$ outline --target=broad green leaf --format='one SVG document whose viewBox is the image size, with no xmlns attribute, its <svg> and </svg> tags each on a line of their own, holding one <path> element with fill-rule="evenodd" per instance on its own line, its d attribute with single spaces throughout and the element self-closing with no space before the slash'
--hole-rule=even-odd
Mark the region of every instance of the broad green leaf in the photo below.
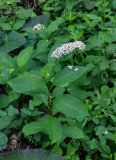
<svg viewBox="0 0 116 160">
<path fill-rule="evenodd" d="M 60 17 L 61 18 L 57 18 L 55 21 L 51 22 L 47 29 L 47 32 L 50 34 L 56 31 L 58 28 L 65 20 L 64 18 Z"/>
<path fill-rule="evenodd" d="M 52 93 L 52 96 L 55 97 L 62 95 L 63 95 L 63 94 L 65 91 L 65 89 L 60 87 L 56 87 L 56 89 L 55 87 Z"/>
<path fill-rule="evenodd" d="M 4 117 L 0 118 L 0 130 L 2 130 L 8 127 L 11 122 L 11 118 L 9 117 Z"/>
<path fill-rule="evenodd" d="M 37 45 L 37 54 L 36 55 L 40 56 L 38 55 L 46 52 L 48 47 L 50 43 L 48 40 L 40 40 Z"/>
<path fill-rule="evenodd" d="M 87 42 L 88 42 L 87 45 L 86 50 L 95 49 L 93 48 L 97 49 L 101 49 L 101 48 L 104 44 L 103 40 L 101 39 L 99 38 L 101 37 L 99 37 L 95 35 L 96 36 L 90 36 L 90 37 Z"/>
<path fill-rule="evenodd" d="M 23 24 L 24 26 L 25 20 L 17 20 L 15 24 L 13 25 L 13 29 L 16 30 L 20 29 L 21 27 L 22 29 Z"/>
<path fill-rule="evenodd" d="M 86 90 L 79 88 L 77 84 L 72 84 L 68 86 L 68 89 L 67 89 L 70 94 L 78 98 L 83 100 L 90 96 L 90 92 L 87 92 Z"/>
<path fill-rule="evenodd" d="M 60 71 L 61 72 L 56 73 L 54 80 L 54 84 L 58 86 L 63 86 L 63 87 L 68 85 L 69 83 L 74 81 L 80 78 L 83 74 L 87 72 L 87 68 L 85 67 L 78 66 L 76 67 L 72 67 L 71 69 L 67 67 Z"/>
<path fill-rule="evenodd" d="M 65 7 L 66 11 L 71 12 L 71 9 L 72 11 L 74 4 L 75 6 L 75 0 L 71 0 L 70 2 L 70 0 L 66 0 L 66 6 Z"/>
<path fill-rule="evenodd" d="M 13 31 L 8 34 L 4 36 L 4 46 L 3 44 L 0 48 L 0 52 L 3 53 L 7 53 L 20 47 L 26 43 L 26 41 L 25 37 L 21 34 L 17 32 Z"/>
<path fill-rule="evenodd" d="M 46 94 L 38 94 L 37 96 L 40 100 L 42 102 L 46 105 L 48 105 L 48 95 Z"/>
<path fill-rule="evenodd" d="M 48 47 L 50 43 L 50 41 L 46 40 L 40 40 L 37 45 L 37 49 L 34 55 L 33 56 L 38 59 L 42 62 L 47 62 L 47 60 L 48 54 L 47 56 Z"/>
<path fill-rule="evenodd" d="M 60 112 L 66 115 L 67 117 L 74 118 L 78 119 L 78 120 L 83 118 L 87 116 L 89 116 L 88 111 L 85 105 L 81 100 L 76 98 L 76 97 L 69 95 L 64 95 L 62 96 L 56 97 L 53 103 L 53 109 L 54 113 L 56 113 Z"/>
<path fill-rule="evenodd" d="M 0 28 L 2 28 L 2 29 L 7 31 L 11 30 L 11 25 L 8 23 L 0 23 Z"/>
<path fill-rule="evenodd" d="M 33 11 L 32 9 L 25 9 L 22 7 L 21 7 L 17 10 L 16 11 L 16 16 L 20 19 L 29 19 L 27 18 L 32 17 Z"/>
<path fill-rule="evenodd" d="M 26 136 L 31 135 L 38 133 L 43 130 L 43 126 L 41 125 L 41 121 L 37 122 L 33 122 L 29 123 L 24 126 L 22 132 L 23 130 L 23 132 Z"/>
<path fill-rule="evenodd" d="M 60 122 L 61 121 L 57 121 L 59 120 L 50 116 L 47 116 L 44 120 L 43 118 L 43 123 L 42 121 L 44 128 L 42 128 L 46 131 L 44 132 L 48 134 L 50 139 L 51 139 L 52 143 L 54 143 L 60 140 L 62 136 L 62 126 Z"/>
<path fill-rule="evenodd" d="M 60 156 L 54 153 L 51 153 L 51 152 L 40 149 L 25 149 L 27 150 L 19 151 L 21 150 L 9 153 L 1 154 L 0 155 L 0 160 L 62 160 L 64 159 Z"/>
<path fill-rule="evenodd" d="M 1 52 L 0 57 L 0 62 L 1 60 L 0 65 L 0 84 L 2 84 L 6 83 L 8 79 L 10 79 L 13 72 L 15 71 L 16 67 L 15 63 L 12 57 L 7 54 L 2 54 Z"/>
<path fill-rule="evenodd" d="M 6 147 L 8 140 L 7 136 L 3 133 L 1 131 L 0 134 L 0 151 Z"/>
<path fill-rule="evenodd" d="M 9 81 L 8 83 L 10 86 L 14 91 L 14 92 L 18 92 L 19 93 L 32 95 L 32 94 L 36 93 L 40 94 L 39 93 L 41 94 L 44 93 L 48 93 L 48 91 L 47 87 L 44 82 L 41 78 L 41 76 L 33 73 L 25 72 L 21 74 L 20 74 L 15 78 Z"/>
<path fill-rule="evenodd" d="M 42 132 L 48 134 L 50 139 L 51 139 L 52 143 L 54 143 L 60 140 L 62 136 L 62 126 L 60 122 L 60 121 L 57 120 L 57 119 L 50 116 L 45 116 L 47 117 L 44 117 L 40 120 L 37 122 L 32 122 L 28 124 L 23 127 L 23 133 L 26 135 L 30 135 L 35 134 L 39 132 Z"/>
<path fill-rule="evenodd" d="M 27 63 L 30 59 L 31 57 L 31 55 L 33 51 L 33 47 L 29 46 L 31 47 L 28 47 L 21 51 L 17 57 L 17 63 L 19 68 L 23 68 Z"/>
<path fill-rule="evenodd" d="M 84 135 L 84 134 L 78 127 L 74 126 L 63 126 L 63 138 L 69 137 L 71 138 L 78 139 L 86 137 Z"/>
</svg>

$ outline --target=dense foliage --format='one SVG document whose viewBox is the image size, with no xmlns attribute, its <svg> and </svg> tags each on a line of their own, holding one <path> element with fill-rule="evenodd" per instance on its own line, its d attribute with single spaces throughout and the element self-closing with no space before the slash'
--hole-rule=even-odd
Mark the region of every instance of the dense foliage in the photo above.
<svg viewBox="0 0 116 160">
<path fill-rule="evenodd" d="M 66 160 L 107 160 L 116 159 L 116 85 L 116 19 L 115 15 L 116 9 L 116 1 L 114 0 L 60 0 L 39 0 L 38 5 L 40 6 L 42 15 L 38 15 L 30 8 L 25 8 L 21 6 L 20 2 L 17 3 L 16 0 L 4 0 L 0 2 L 0 60 L 0 150 L 4 149 L 7 144 L 9 136 L 13 133 L 17 133 L 20 139 L 24 139 L 35 146 L 51 150 L 64 156 Z M 74 41 L 76 40 L 80 40 L 85 43 L 86 48 L 83 52 L 77 49 L 72 53 L 57 59 L 51 57 L 51 54 L 56 48 L 65 43 Z M 45 25 L 41 30 L 34 30 L 33 27 L 38 23 Z"/>
</svg>

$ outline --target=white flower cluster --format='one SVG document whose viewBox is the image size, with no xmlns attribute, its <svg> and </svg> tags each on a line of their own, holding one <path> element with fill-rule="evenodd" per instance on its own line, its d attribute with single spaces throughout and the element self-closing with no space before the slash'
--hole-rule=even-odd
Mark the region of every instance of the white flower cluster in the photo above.
<svg viewBox="0 0 116 160">
<path fill-rule="evenodd" d="M 70 42 L 62 45 L 56 49 L 56 50 L 52 52 L 51 57 L 58 58 L 62 56 L 62 55 L 66 55 L 72 52 L 77 48 L 81 50 L 84 50 L 85 48 L 85 44 L 81 41 L 73 41 L 75 42 Z"/>
<path fill-rule="evenodd" d="M 104 133 L 106 136 L 108 133 L 107 129 Z"/>
<path fill-rule="evenodd" d="M 70 69 L 73 69 L 73 66 L 66 66 Z M 78 71 L 79 70 L 76 66 L 76 68 L 74 68 L 74 71 Z"/>
<path fill-rule="evenodd" d="M 40 24 L 38 24 L 33 27 L 33 31 L 37 30 L 41 30 L 44 29 L 44 25 L 39 23 Z"/>
</svg>

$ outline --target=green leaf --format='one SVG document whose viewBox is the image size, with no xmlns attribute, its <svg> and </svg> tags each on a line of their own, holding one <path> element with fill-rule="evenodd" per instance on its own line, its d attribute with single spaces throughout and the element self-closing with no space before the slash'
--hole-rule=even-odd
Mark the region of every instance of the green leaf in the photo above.
<svg viewBox="0 0 116 160">
<path fill-rule="evenodd" d="M 48 134 L 50 139 L 51 139 L 52 143 L 54 143 L 60 140 L 62 136 L 62 126 L 60 122 L 61 121 L 57 121 L 59 120 L 50 116 L 47 116 L 44 120 L 43 118 L 43 123 L 45 132 Z"/>
<path fill-rule="evenodd" d="M 8 127 L 11 122 L 11 118 L 7 117 L 4 117 L 0 118 L 0 130 L 2 130 Z"/>
<path fill-rule="evenodd" d="M 13 29 L 16 30 L 20 29 L 21 27 L 22 29 L 23 24 L 24 26 L 25 20 L 17 20 L 15 24 L 13 25 Z"/>
<path fill-rule="evenodd" d="M 0 108 L 4 108 L 8 106 L 7 105 L 9 104 L 9 97 L 4 94 L 0 94 Z"/>
<path fill-rule="evenodd" d="M 39 56 L 41 54 L 46 52 L 48 47 L 50 43 L 50 41 L 46 40 L 40 40 L 37 45 L 37 54 L 35 54 Z"/>
<path fill-rule="evenodd" d="M 102 39 L 99 37 L 95 35 L 96 36 L 90 36 L 89 40 L 88 38 L 87 48 L 86 46 L 87 49 L 85 50 L 95 49 L 93 48 L 101 49 L 104 43 Z"/>
<path fill-rule="evenodd" d="M 69 137 L 71 138 L 78 139 L 86 137 L 84 135 L 84 134 L 78 127 L 74 126 L 63 126 L 63 138 Z"/>
<path fill-rule="evenodd" d="M 55 97 L 62 95 L 63 95 L 63 94 L 65 91 L 65 89 L 60 87 L 56 87 L 56 89 L 55 87 L 52 93 L 52 96 Z"/>
<path fill-rule="evenodd" d="M 87 109 L 84 103 L 80 100 L 75 97 L 74 97 L 70 95 L 64 95 L 62 96 L 56 97 L 56 98 L 53 103 L 53 109 L 54 113 L 56 113 L 60 112 L 64 114 L 68 117 L 73 118 L 75 118 L 79 120 L 87 116 L 89 116 Z"/>
<path fill-rule="evenodd" d="M 18 113 L 18 109 L 14 108 L 11 104 L 8 108 L 8 116 L 10 117 L 14 117 L 12 116 L 18 115 L 19 111 Z"/>
<path fill-rule="evenodd" d="M 44 93 L 48 93 L 48 91 L 47 87 L 44 82 L 41 78 L 41 76 L 36 74 L 37 73 L 33 73 L 25 72 L 21 74 L 20 74 L 15 78 L 9 81 L 8 83 L 10 86 L 14 91 L 14 92 L 18 92 L 19 93 L 32 95 L 36 93 L 40 93 L 40 94 Z"/>
<path fill-rule="evenodd" d="M 17 10 L 16 11 L 16 16 L 21 19 L 26 19 L 30 17 L 32 17 L 33 11 L 32 9 L 25 9 L 22 7 L 21 7 Z"/>
<path fill-rule="evenodd" d="M 11 30 L 11 25 L 8 23 L 1 23 L 0 26 L 2 29 L 7 31 Z"/>
<path fill-rule="evenodd" d="M 55 145 L 52 149 L 53 152 L 58 154 L 62 155 L 62 147 L 61 149 L 60 145 Z"/>
<path fill-rule="evenodd" d="M 26 43 L 26 41 L 25 37 L 21 34 L 17 32 L 13 31 L 11 32 L 7 35 L 5 35 L 4 40 L 5 38 L 4 46 L 3 44 L 0 48 L 0 52 L 3 53 L 7 53 L 11 51 L 20 47 Z"/>
<path fill-rule="evenodd" d="M 12 57 L 7 54 L 2 54 L 1 52 L 0 57 L 1 62 L 0 65 L 0 83 L 2 84 L 6 83 L 8 79 L 9 79 L 11 75 L 15 70 L 16 68 L 15 63 Z"/>
<path fill-rule="evenodd" d="M 78 66 L 76 67 L 72 67 L 74 68 L 70 69 L 67 67 L 60 71 L 61 72 L 56 73 L 54 80 L 54 84 L 58 86 L 62 86 L 60 87 L 64 86 L 63 87 L 68 85 L 68 83 L 72 82 L 80 78 L 83 74 L 87 72 L 87 67 L 84 67 Z"/>
<path fill-rule="evenodd" d="M 38 133 L 43 130 L 43 128 L 40 121 L 38 122 L 33 122 L 29 123 L 24 126 L 22 132 L 23 130 L 23 132 L 26 136 Z"/>
<path fill-rule="evenodd" d="M 48 105 L 48 95 L 44 94 L 38 94 L 37 96 L 39 100 L 40 98 L 40 101 L 44 103 L 46 105 Z"/>
<path fill-rule="evenodd" d="M 28 47 L 21 51 L 17 57 L 17 63 L 19 68 L 23 68 L 27 63 L 30 59 L 31 57 L 31 55 L 33 51 L 33 47 L 29 46 L 31 47 Z"/>
<path fill-rule="evenodd" d="M 26 135 L 30 135 L 35 134 L 39 132 L 42 132 L 48 134 L 50 139 L 52 142 L 53 143 L 54 143 L 60 140 L 62 136 L 62 126 L 60 122 L 60 121 L 57 120 L 57 119 L 50 116 L 45 116 L 47 117 L 43 117 L 42 119 L 37 122 L 32 122 L 28 124 L 23 127 L 23 133 Z"/>
<path fill-rule="evenodd" d="M 66 11 L 71 12 L 71 9 L 72 11 L 74 4 L 75 6 L 75 0 L 71 0 L 70 2 L 70 0 L 66 0 L 66 6 L 65 7 Z"/>
<path fill-rule="evenodd" d="M 68 87 L 68 89 L 67 89 L 70 94 L 78 98 L 83 100 L 90 96 L 90 92 L 87 92 L 87 91 L 80 88 L 79 88 L 77 84 L 73 83 L 72 85 L 71 83 Z"/>
<path fill-rule="evenodd" d="M 17 151 L 10 153 L 0 154 L 0 160 L 62 160 L 64 159 L 60 156 L 56 154 L 52 153 L 51 152 L 40 149 L 27 149 L 29 150 Z"/>
<path fill-rule="evenodd" d="M 68 159 L 68 160 L 72 159 L 72 155 L 75 155 L 76 149 L 77 148 L 70 143 L 68 143 L 67 146 L 67 152 L 66 157 L 65 155 L 66 160 Z M 74 160 L 79 160 L 77 158 Z"/>
<path fill-rule="evenodd" d="M 54 21 L 52 22 L 51 22 L 47 29 L 47 32 L 50 34 L 56 31 L 57 31 L 58 27 L 66 20 L 62 17 L 58 18 Z"/>
<path fill-rule="evenodd" d="M 3 133 L 1 131 L 0 134 L 0 151 L 6 147 L 8 140 L 7 136 Z"/>
<path fill-rule="evenodd" d="M 116 9 L 116 0 L 113 0 L 112 3 L 112 8 L 115 9 Z"/>
</svg>

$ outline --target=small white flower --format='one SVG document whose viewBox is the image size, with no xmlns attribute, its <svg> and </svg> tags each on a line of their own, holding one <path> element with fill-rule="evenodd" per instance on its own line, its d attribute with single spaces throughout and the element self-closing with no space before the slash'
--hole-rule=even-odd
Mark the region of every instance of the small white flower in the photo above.
<svg viewBox="0 0 116 160">
<path fill-rule="evenodd" d="M 80 70 L 76 67 L 75 70 L 76 71 Z"/>
<path fill-rule="evenodd" d="M 72 69 L 74 67 L 72 66 L 66 66 L 70 69 Z"/>
<path fill-rule="evenodd" d="M 33 31 L 37 30 L 41 30 L 44 29 L 44 25 L 39 23 L 40 24 L 38 24 L 33 27 Z"/>
<path fill-rule="evenodd" d="M 52 52 L 51 57 L 58 58 L 62 56 L 62 55 L 66 55 L 71 53 L 72 52 L 77 48 L 81 50 L 84 50 L 85 48 L 85 44 L 83 42 L 79 41 L 73 41 L 75 42 L 70 42 L 62 45 L 56 49 L 56 50 Z"/>
<path fill-rule="evenodd" d="M 105 135 L 108 134 L 108 131 L 105 131 L 104 133 Z"/>
</svg>

